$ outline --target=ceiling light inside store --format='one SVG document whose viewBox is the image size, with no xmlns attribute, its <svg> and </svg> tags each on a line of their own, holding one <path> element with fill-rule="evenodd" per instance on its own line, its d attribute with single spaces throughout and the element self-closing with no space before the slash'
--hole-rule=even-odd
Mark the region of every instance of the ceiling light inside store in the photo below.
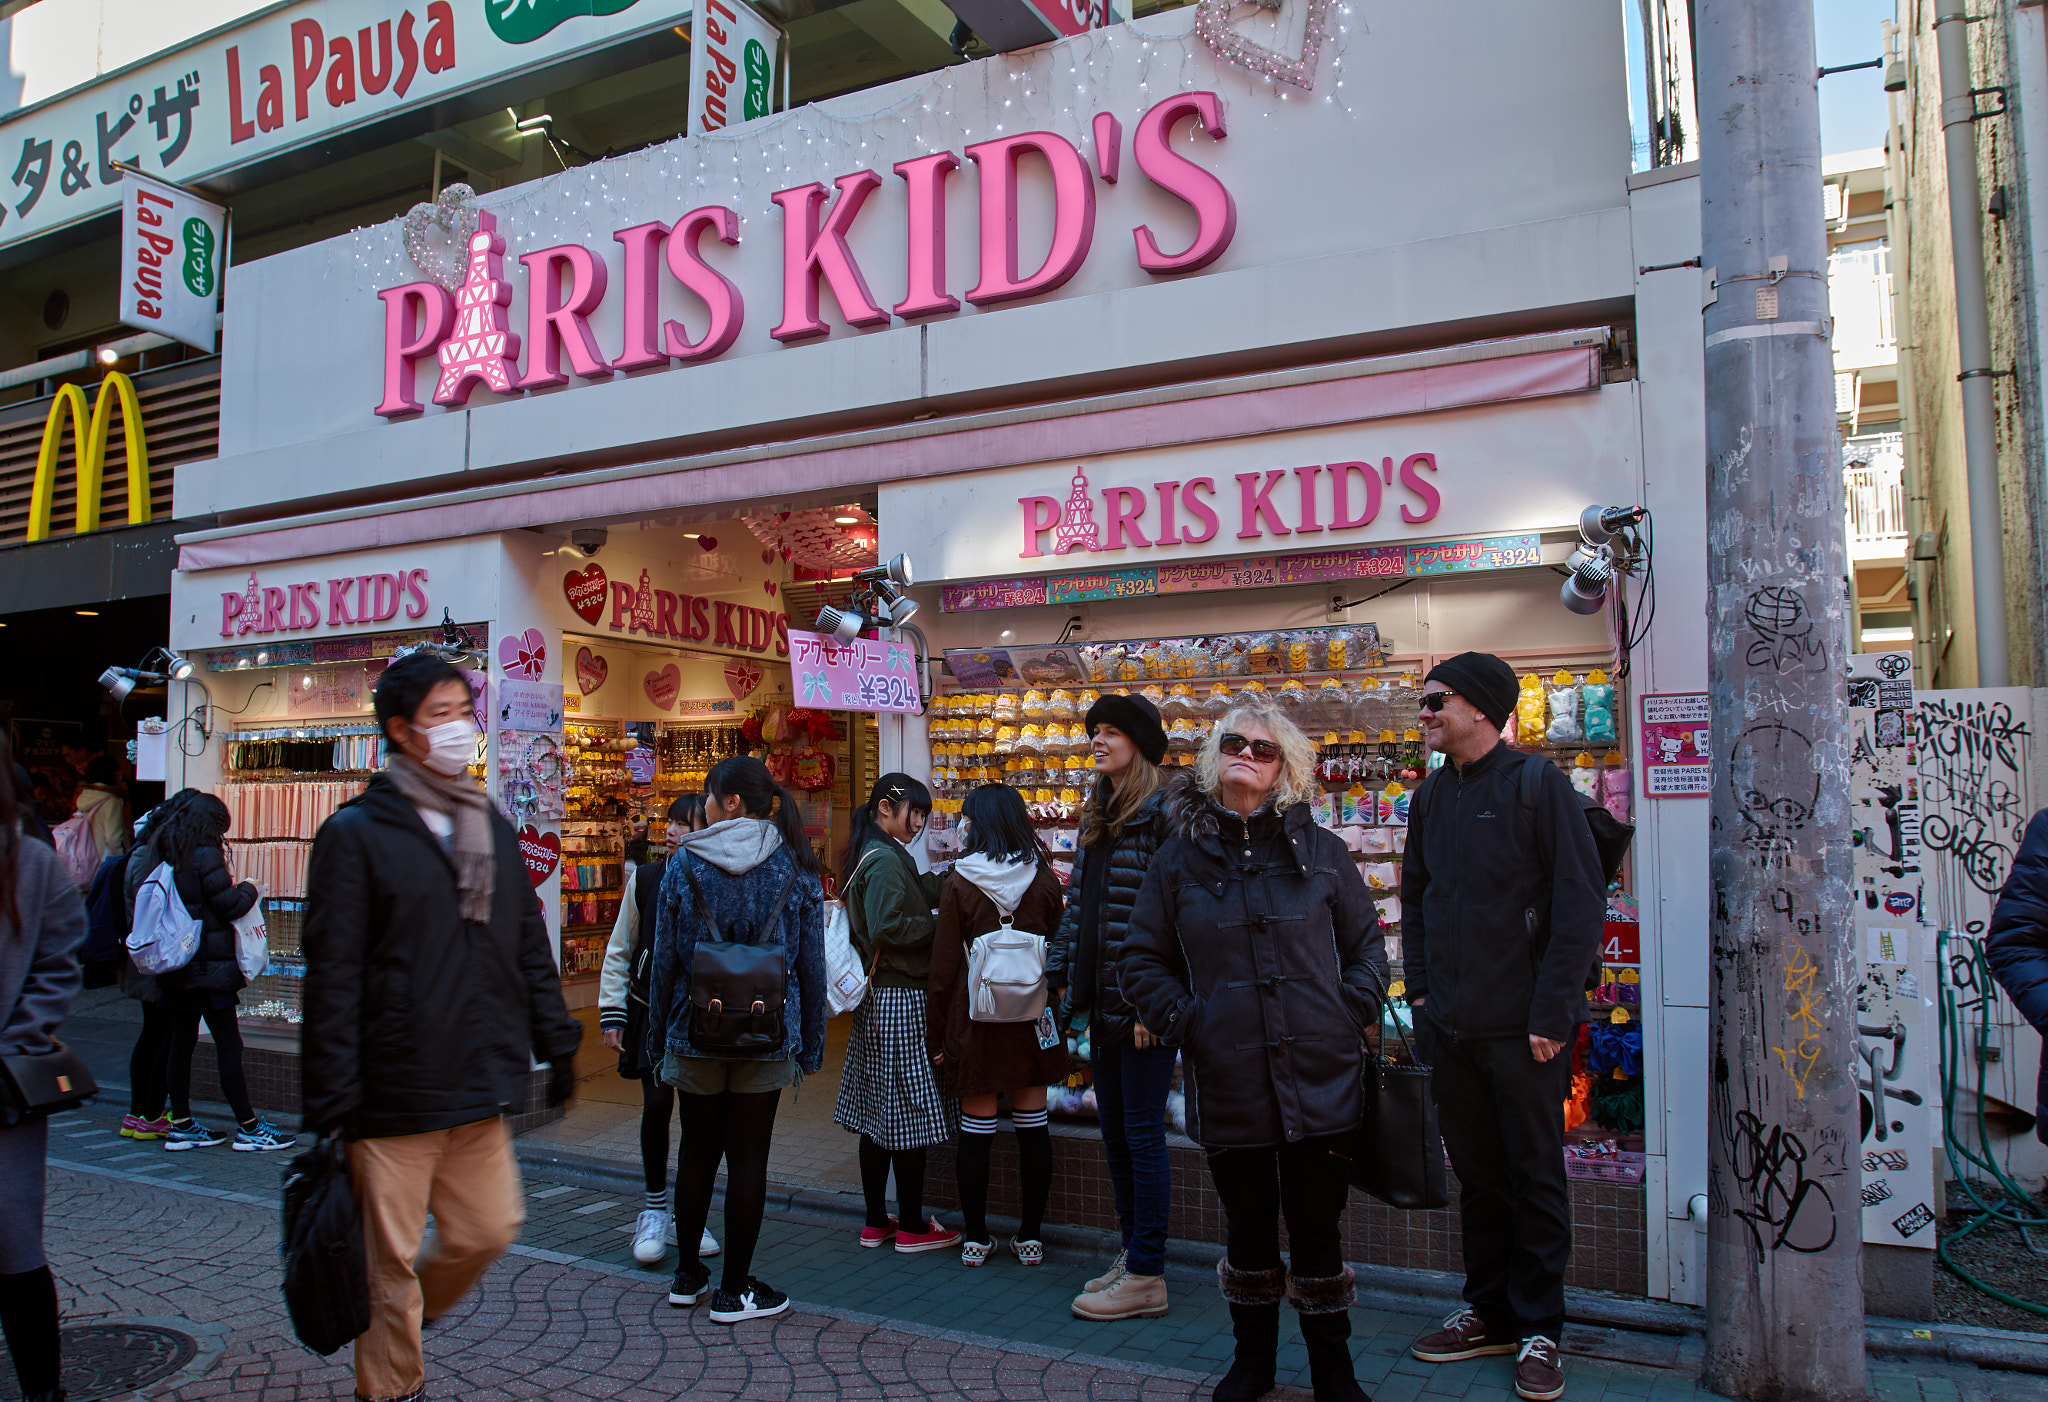
<svg viewBox="0 0 2048 1402">
<path fill-rule="evenodd" d="M 839 515 L 834 518 L 835 523 L 841 525 L 855 525 L 860 524 L 860 517 L 856 515 Z"/>
<path fill-rule="evenodd" d="M 78 616 L 91 617 L 95 617 L 99 616 L 98 611 L 81 609 L 75 611 Z"/>
</svg>

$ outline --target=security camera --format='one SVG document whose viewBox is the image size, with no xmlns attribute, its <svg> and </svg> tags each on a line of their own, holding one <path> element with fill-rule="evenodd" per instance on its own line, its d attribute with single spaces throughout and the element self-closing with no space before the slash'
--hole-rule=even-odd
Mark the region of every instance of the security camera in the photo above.
<svg viewBox="0 0 2048 1402">
<path fill-rule="evenodd" d="M 573 528 L 570 534 L 570 542 L 586 557 L 595 557 L 608 541 L 608 530 L 604 527 Z"/>
</svg>

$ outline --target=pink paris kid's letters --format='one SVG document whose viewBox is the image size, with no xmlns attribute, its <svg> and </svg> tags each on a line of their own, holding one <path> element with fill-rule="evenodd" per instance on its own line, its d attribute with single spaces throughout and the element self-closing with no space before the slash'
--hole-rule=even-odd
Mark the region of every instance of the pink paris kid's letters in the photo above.
<svg viewBox="0 0 2048 1402">
<path fill-rule="evenodd" d="M 454 293 L 429 280 L 384 289 L 383 397 L 374 412 L 389 419 L 420 412 L 414 367 L 431 356 L 440 366 L 432 401 L 451 408 L 463 406 L 476 383 L 502 395 L 653 366 L 709 361 L 732 347 L 744 324 L 742 289 L 706 260 L 704 239 L 736 246 L 742 217 L 735 209 L 709 205 L 685 213 L 673 226 L 659 219 L 620 230 L 623 340 L 615 357 L 600 346 L 588 320 L 607 296 L 608 273 L 604 257 L 578 244 L 519 254 L 526 273 L 523 335 L 511 328 L 512 283 L 504 277 L 505 242 L 490 211 L 479 211 L 462 285 Z M 827 286 L 849 326 L 864 328 L 960 311 L 962 301 L 945 288 L 947 180 L 962 164 L 951 151 L 899 161 L 892 169 L 904 181 L 908 222 L 904 298 L 884 311 L 846 237 L 884 177 L 868 168 L 774 194 L 782 218 L 781 317 L 768 334 L 785 345 L 828 334 L 819 291 Z M 1092 118 L 1089 155 L 1059 134 L 1029 131 L 968 145 L 964 156 L 978 168 L 979 278 L 964 300 L 982 308 L 1055 290 L 1068 283 L 1090 257 L 1096 222 L 1096 182 L 1116 184 L 1121 170 L 1123 127 L 1105 112 Z M 1142 270 L 1159 277 L 1201 270 L 1226 253 L 1236 232 L 1236 202 L 1216 175 L 1170 146 L 1174 129 L 1190 120 L 1218 141 L 1227 135 L 1222 102 L 1214 92 L 1185 92 L 1168 97 L 1143 114 L 1131 137 L 1131 155 L 1142 176 L 1191 208 L 1196 228 L 1188 247 L 1166 252 L 1148 224 L 1131 230 L 1134 256 Z M 1028 272 L 1019 266 L 1020 164 L 1028 155 L 1049 168 L 1053 233 L 1042 265 Z M 663 271 L 697 299 L 708 314 L 707 330 L 694 341 L 681 321 L 660 319 Z"/>
<path fill-rule="evenodd" d="M 1076 466 L 1066 498 L 1034 494 L 1021 497 L 1022 547 L 1018 557 L 1028 559 L 1079 551 L 1091 553 L 1210 542 L 1224 526 L 1218 511 L 1236 505 L 1236 540 L 1299 536 L 1363 529 L 1377 521 L 1397 484 L 1411 500 L 1399 502 L 1400 521 L 1413 525 L 1433 520 L 1441 508 L 1442 494 L 1433 480 L 1439 468 L 1434 453 L 1421 452 L 1375 462 L 1351 461 L 1236 473 L 1234 493 L 1211 477 L 1161 481 L 1142 486 L 1118 485 L 1092 491 L 1085 470 Z"/>
<path fill-rule="evenodd" d="M 255 572 L 250 573 L 244 593 L 222 592 L 221 638 L 295 631 L 346 624 L 358 625 L 388 622 L 402 610 L 408 619 L 424 618 L 430 607 L 427 590 L 428 569 L 412 569 L 289 583 L 282 587 L 261 585 Z"/>
</svg>

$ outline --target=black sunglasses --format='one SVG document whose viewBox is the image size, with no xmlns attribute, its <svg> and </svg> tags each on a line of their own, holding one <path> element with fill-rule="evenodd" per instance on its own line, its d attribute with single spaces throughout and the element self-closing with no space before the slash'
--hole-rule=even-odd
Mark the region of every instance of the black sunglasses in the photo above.
<svg viewBox="0 0 2048 1402">
<path fill-rule="evenodd" d="M 1224 755 L 1237 756 L 1249 751 L 1254 759 L 1262 764 L 1277 760 L 1281 753 L 1279 745 L 1272 741 L 1261 739 L 1251 739 L 1235 733 L 1226 733 L 1219 742 L 1219 749 Z"/>
<path fill-rule="evenodd" d="M 1440 713 L 1448 699 L 1457 693 L 1448 691 L 1440 691 L 1421 694 L 1417 704 L 1421 711 L 1431 713 Z"/>
</svg>

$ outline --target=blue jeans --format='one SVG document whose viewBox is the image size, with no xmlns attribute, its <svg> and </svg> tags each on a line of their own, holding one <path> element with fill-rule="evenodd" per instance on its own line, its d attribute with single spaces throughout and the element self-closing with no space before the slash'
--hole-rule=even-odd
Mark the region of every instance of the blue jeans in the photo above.
<svg viewBox="0 0 2048 1402">
<path fill-rule="evenodd" d="M 1090 1064 L 1105 1152 L 1111 1174 L 1128 1272 L 1139 1275 L 1162 1275 L 1170 1204 L 1171 1170 L 1165 1138 L 1165 1106 L 1176 1056 L 1175 1049 L 1156 1045 L 1140 1051 L 1127 1042 L 1110 1048 L 1093 1047 Z"/>
</svg>

